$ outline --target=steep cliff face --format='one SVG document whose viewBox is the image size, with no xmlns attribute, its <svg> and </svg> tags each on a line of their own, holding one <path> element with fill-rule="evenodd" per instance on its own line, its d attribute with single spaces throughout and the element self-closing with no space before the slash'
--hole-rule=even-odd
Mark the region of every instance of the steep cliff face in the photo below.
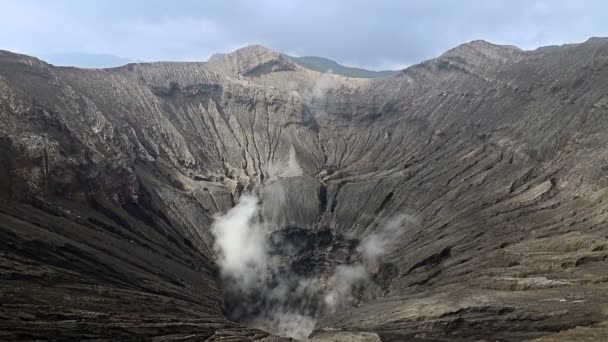
<svg viewBox="0 0 608 342">
<path fill-rule="evenodd" d="M 608 200 L 608 154 L 608 40 L 594 38 L 582 44 L 528 51 L 477 41 L 460 46 L 435 59 L 411 67 L 390 78 L 355 79 L 308 70 L 277 53 L 255 45 L 204 63 L 168 63 L 134 64 L 112 69 L 57 68 L 27 56 L 0 51 L 0 318 L 0 339 L 109 339 L 280 340 L 266 333 L 228 320 L 210 230 L 214 216 L 234 206 L 237 196 L 273 182 L 285 190 L 269 234 L 295 231 L 319 247 L 325 233 L 336 238 L 362 240 L 380 230 L 386 220 L 404 213 L 414 218 L 385 251 L 383 262 L 389 267 L 375 272 L 382 294 L 320 319 L 311 338 L 331 340 L 412 341 L 528 340 L 563 341 L 606 338 L 608 317 Z M 335 243 L 316 262 L 330 268 L 337 257 Z M 289 172 L 276 175 L 276 165 L 288 165 Z"/>
</svg>

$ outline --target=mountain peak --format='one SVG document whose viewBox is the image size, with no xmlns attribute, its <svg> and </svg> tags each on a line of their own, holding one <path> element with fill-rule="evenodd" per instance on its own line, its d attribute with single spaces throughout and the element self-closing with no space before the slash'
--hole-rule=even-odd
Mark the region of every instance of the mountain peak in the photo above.
<svg viewBox="0 0 608 342">
<path fill-rule="evenodd" d="M 604 44 L 608 43 L 608 37 L 591 37 L 585 42 L 588 43 L 599 43 Z"/>
<path fill-rule="evenodd" d="M 238 49 L 226 55 L 227 56 L 235 56 L 239 58 L 243 58 L 250 59 L 252 58 L 257 59 L 268 59 L 280 57 L 279 53 L 271 49 L 258 44 L 254 44 L 252 45 L 248 45 L 244 47 Z"/>
<path fill-rule="evenodd" d="M 495 44 L 482 40 L 475 40 L 470 42 L 462 44 L 442 54 L 439 58 L 457 58 L 465 61 L 471 65 L 480 65 L 490 61 L 501 61 L 503 62 L 512 59 L 524 51 L 514 45 L 501 45 Z"/>
<path fill-rule="evenodd" d="M 501 45 L 495 44 L 482 40 L 474 40 L 470 42 L 462 44 L 454 48 L 449 50 L 441 56 L 453 56 L 457 55 L 462 57 L 471 56 L 483 56 L 493 58 L 500 58 L 512 55 L 515 53 L 522 52 L 521 49 L 513 45 Z"/>
<path fill-rule="evenodd" d="M 278 71 L 292 71 L 298 68 L 296 64 L 284 57 L 280 53 L 258 44 L 246 46 L 224 55 L 214 54 L 215 57 L 208 59 L 212 66 L 216 66 L 225 71 L 229 71 L 235 73 L 245 76 L 257 76 Z"/>
<path fill-rule="evenodd" d="M 276 53 L 275 51 L 270 48 L 267 47 L 260 44 L 250 44 L 236 50 L 233 52 L 253 52 Z"/>
</svg>

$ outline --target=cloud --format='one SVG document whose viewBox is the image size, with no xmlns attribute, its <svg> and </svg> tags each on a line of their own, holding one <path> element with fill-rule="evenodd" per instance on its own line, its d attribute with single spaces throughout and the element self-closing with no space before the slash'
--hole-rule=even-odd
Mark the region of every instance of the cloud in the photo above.
<svg viewBox="0 0 608 342">
<path fill-rule="evenodd" d="M 597 0 L 578 2 L 561 0 L 526 1 L 522 0 L 449 2 L 434 0 L 386 1 L 378 2 L 355 0 L 347 3 L 316 0 L 296 0 L 287 2 L 278 0 L 252 1 L 238 0 L 215 2 L 183 0 L 168 6 L 166 1 L 149 0 L 144 7 L 138 2 L 112 0 L 100 1 L 79 1 L 61 0 L 45 2 L 30 0 L 12 1 L 0 0 L 0 19 L 3 23 L 3 30 L 0 34 L 0 47 L 32 54 L 75 52 L 106 53 L 136 60 L 182 60 L 205 59 L 215 52 L 225 52 L 248 43 L 261 43 L 277 50 L 325 57 L 354 66 L 384 68 L 389 65 L 410 65 L 435 56 L 454 46 L 475 39 L 483 39 L 498 43 L 515 45 L 528 49 L 544 45 L 583 41 L 592 36 L 608 36 L 608 3 Z"/>
</svg>

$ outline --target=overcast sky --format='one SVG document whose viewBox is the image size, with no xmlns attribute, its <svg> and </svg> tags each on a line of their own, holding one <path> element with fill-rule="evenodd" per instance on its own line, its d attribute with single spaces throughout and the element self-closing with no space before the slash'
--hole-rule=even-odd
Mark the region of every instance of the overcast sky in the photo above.
<svg viewBox="0 0 608 342">
<path fill-rule="evenodd" d="M 119 0 L 96 1 L 92 0 L 0 0 L 0 49 L 40 56 L 52 54 L 73 53 L 109 54 L 142 61 L 168 60 L 205 60 L 214 52 L 227 52 L 249 44 L 258 43 L 289 54 L 323 56 L 347 65 L 366 67 L 372 69 L 399 68 L 431 58 L 458 44 L 478 39 L 530 49 L 546 45 L 581 42 L 592 36 L 608 36 L 608 1 L 515 0 L 443 1 L 318 0 L 216 0 L 143 0 L 139 1 Z"/>
</svg>

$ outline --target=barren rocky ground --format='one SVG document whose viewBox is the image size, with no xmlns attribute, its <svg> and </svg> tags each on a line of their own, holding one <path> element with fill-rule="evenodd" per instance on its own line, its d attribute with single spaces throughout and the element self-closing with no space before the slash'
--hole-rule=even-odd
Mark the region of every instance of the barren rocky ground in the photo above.
<svg viewBox="0 0 608 342">
<path fill-rule="evenodd" d="M 373 297 L 363 297 L 352 308 L 321 317 L 309 339 L 343 341 L 608 341 L 608 39 L 593 38 L 584 43 L 528 51 L 476 41 L 456 47 L 437 58 L 415 65 L 387 78 L 359 79 L 311 71 L 266 48 L 253 45 L 205 63 L 167 63 L 133 64 L 111 69 L 82 69 L 53 66 L 31 57 L 0 50 L 0 340 L 30 340 L 279 341 L 284 339 L 230 320 L 218 274 L 211 227 L 215 215 L 233 207 L 239 195 L 268 182 L 273 164 L 297 163 L 296 171 L 275 179 L 286 191 L 273 234 L 296 232 L 308 240 L 320 269 L 331 268 L 352 250 L 347 243 L 373 234 L 386 218 L 405 213 L 415 218 L 386 253 L 374 279 L 378 287 Z"/>
</svg>

